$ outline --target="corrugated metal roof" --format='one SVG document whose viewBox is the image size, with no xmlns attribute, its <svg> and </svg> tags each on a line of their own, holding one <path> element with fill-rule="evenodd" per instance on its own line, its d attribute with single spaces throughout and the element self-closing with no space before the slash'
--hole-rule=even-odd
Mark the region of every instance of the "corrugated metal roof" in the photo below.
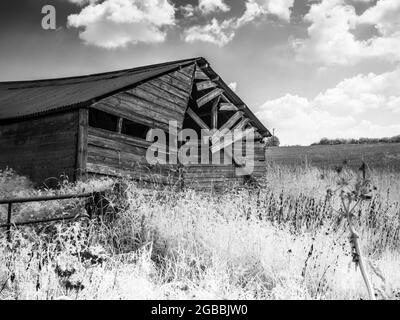
<svg viewBox="0 0 400 320">
<path fill-rule="evenodd" d="M 0 82 L 0 120 L 19 118 L 64 109 L 78 107 L 87 106 L 104 97 L 122 90 L 128 87 L 168 72 L 194 62 L 197 59 L 187 59 L 148 66 L 118 71 L 84 76 L 65 78 L 28 81 L 6 82 Z"/>
</svg>

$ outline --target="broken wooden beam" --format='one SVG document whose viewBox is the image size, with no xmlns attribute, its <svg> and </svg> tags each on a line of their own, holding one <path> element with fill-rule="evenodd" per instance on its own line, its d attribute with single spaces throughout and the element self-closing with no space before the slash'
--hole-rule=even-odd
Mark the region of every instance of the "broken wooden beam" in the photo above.
<svg viewBox="0 0 400 320">
<path fill-rule="evenodd" d="M 226 111 L 238 111 L 238 109 L 234 104 L 230 103 L 223 102 L 225 103 L 220 103 L 220 107 L 219 110 L 223 112 Z"/>
<path fill-rule="evenodd" d="M 210 129 L 204 121 L 190 108 L 187 109 L 187 114 L 198 124 L 200 128 L 207 130 L 211 130 Z"/>
<path fill-rule="evenodd" d="M 238 111 L 226 122 L 220 127 L 218 131 L 214 133 L 211 139 L 212 143 L 214 144 L 218 142 L 224 134 L 226 134 L 237 121 L 243 116 L 243 112 L 239 111 Z"/>
<path fill-rule="evenodd" d="M 250 122 L 250 119 L 249 118 L 245 118 L 239 122 L 233 129 L 233 130 L 242 129 Z"/>
<path fill-rule="evenodd" d="M 208 81 L 204 81 L 196 83 L 197 91 L 200 91 L 212 88 L 217 86 L 218 85 L 214 82 L 210 80 L 206 80 Z"/>
<path fill-rule="evenodd" d="M 206 104 L 207 103 L 219 96 L 223 91 L 222 89 L 218 88 L 217 88 L 212 91 L 204 95 L 198 99 L 197 100 L 197 104 L 199 108 Z"/>
<path fill-rule="evenodd" d="M 229 146 L 234 143 L 238 140 L 246 138 L 251 134 L 253 130 L 251 129 L 245 129 L 247 130 L 236 131 L 229 135 L 225 134 L 221 140 L 217 143 L 214 143 L 211 147 L 211 152 L 214 153 Z"/>
<path fill-rule="evenodd" d="M 198 67 L 196 67 L 195 74 L 195 79 L 198 80 L 210 80 L 210 78 Z"/>
<path fill-rule="evenodd" d="M 238 111 L 229 119 L 221 126 L 220 131 L 228 130 L 243 116 L 243 112 L 239 111 Z"/>
</svg>

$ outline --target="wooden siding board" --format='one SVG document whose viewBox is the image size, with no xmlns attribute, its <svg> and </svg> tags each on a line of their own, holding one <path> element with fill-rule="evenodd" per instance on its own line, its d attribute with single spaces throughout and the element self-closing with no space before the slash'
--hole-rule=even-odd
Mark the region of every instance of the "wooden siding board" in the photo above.
<svg viewBox="0 0 400 320">
<path fill-rule="evenodd" d="M 179 106 L 181 110 L 185 111 L 187 104 L 187 97 L 183 98 L 180 96 L 174 94 L 174 93 L 166 91 L 161 88 L 158 87 L 154 84 L 151 81 L 140 86 L 143 90 L 154 95 L 158 97 L 166 100 L 170 102 Z"/>
<path fill-rule="evenodd" d="M 190 96 L 190 92 L 180 89 L 163 80 L 161 79 L 163 78 L 158 78 L 146 83 L 147 84 L 158 88 L 168 92 L 186 101 L 189 97 Z"/>
<path fill-rule="evenodd" d="M 148 125 L 152 127 L 167 130 L 170 121 L 178 121 L 178 128 L 182 128 L 182 126 L 191 90 L 193 77 L 194 65 L 182 69 L 145 82 L 132 89 L 114 95 L 106 98 L 93 106 L 101 110 L 115 114 L 140 123 Z"/>
<path fill-rule="evenodd" d="M 86 168 L 88 153 L 87 154 L 88 138 L 88 124 L 89 116 L 88 109 L 80 109 L 78 112 L 78 123 L 77 146 L 76 170 L 75 180 L 79 179 L 80 180 L 84 180 L 86 177 Z"/>
<path fill-rule="evenodd" d="M 179 79 L 177 79 L 174 77 L 168 74 L 160 77 L 158 78 L 170 85 L 175 87 L 180 90 L 186 92 L 190 89 L 188 85 L 184 82 L 183 82 Z"/>
<path fill-rule="evenodd" d="M 179 117 L 180 116 L 184 115 L 186 105 L 182 107 L 182 104 L 179 104 L 179 101 L 175 101 L 171 102 L 169 98 L 165 97 L 166 96 L 172 97 L 170 95 L 166 95 L 162 97 L 146 90 L 146 89 L 140 86 L 135 88 L 128 91 L 129 94 L 133 94 L 135 96 L 151 103 L 151 106 L 159 109 L 165 111 L 168 117 L 172 113 Z"/>
<path fill-rule="evenodd" d="M 139 147 L 145 148 L 149 147 L 152 143 L 143 139 L 141 139 L 124 135 L 109 131 L 97 128 L 89 127 L 88 130 L 88 135 L 89 143 L 92 143 L 93 139 L 100 138 L 104 138 L 103 142 L 104 141 L 108 140 L 110 144 L 117 143 L 121 143 Z"/>
<path fill-rule="evenodd" d="M 167 184 L 178 182 L 177 166 L 165 165 L 149 165 L 145 157 L 147 149 L 152 143 L 139 138 L 135 138 L 112 132 L 96 128 L 89 128 L 88 133 L 88 173 L 115 176 L 124 176 L 146 181 Z"/>
<path fill-rule="evenodd" d="M 98 109 L 102 111 L 122 117 L 132 121 L 140 123 L 148 126 L 152 128 L 159 128 L 164 130 L 168 130 L 168 126 L 166 123 L 158 121 L 154 119 L 149 116 L 146 116 L 141 113 L 136 112 L 122 107 L 117 108 L 109 101 L 103 100 L 95 105 L 94 108 Z M 179 122 L 178 125 L 179 128 Z"/>
</svg>

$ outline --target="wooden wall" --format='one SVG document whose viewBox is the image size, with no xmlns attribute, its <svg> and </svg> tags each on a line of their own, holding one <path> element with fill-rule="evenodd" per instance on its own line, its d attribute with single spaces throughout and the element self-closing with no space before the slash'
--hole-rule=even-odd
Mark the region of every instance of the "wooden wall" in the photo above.
<svg viewBox="0 0 400 320">
<path fill-rule="evenodd" d="M 191 92 L 194 74 L 194 64 L 177 71 L 172 72 L 146 82 L 132 89 L 104 99 L 94 105 L 98 109 L 107 112 L 119 115 L 127 119 L 147 125 L 151 127 L 167 130 L 169 121 L 177 120 L 178 124 L 178 128 L 182 128 L 183 121 Z"/>
<path fill-rule="evenodd" d="M 208 190 L 212 189 L 215 190 L 220 190 L 237 184 L 243 182 L 243 177 L 239 177 L 235 175 L 235 167 L 233 164 L 227 165 L 211 165 L 200 165 L 188 165 L 184 166 L 183 171 L 183 181 L 184 187 L 196 189 Z"/>
<path fill-rule="evenodd" d="M 88 152 L 86 170 L 89 175 L 105 175 L 130 178 L 136 179 L 141 181 L 150 182 L 167 185 L 179 184 L 179 174 L 177 166 L 167 165 L 149 165 L 146 159 L 146 150 L 152 144 L 142 139 L 131 137 L 121 134 L 108 131 L 101 129 L 88 127 Z"/>
<path fill-rule="evenodd" d="M 49 115 L 38 118 L 24 120 L 10 124 L 0 125 L 0 168 L 3 169 L 7 166 L 17 171 L 19 174 L 27 176 L 35 183 L 40 184 L 43 182 L 51 186 L 55 185 L 62 174 L 67 175 L 71 181 L 74 179 L 75 172 L 78 124 L 78 111 Z"/>
<path fill-rule="evenodd" d="M 254 162 L 254 169 L 252 174 L 255 178 L 259 178 L 259 179 L 265 176 L 266 171 L 265 152 L 265 145 L 259 141 L 255 141 L 254 144 L 254 153 L 246 154 L 246 158 L 252 158 Z"/>
<path fill-rule="evenodd" d="M 184 186 L 197 189 L 213 189 L 217 190 L 243 183 L 244 179 L 244 175 L 238 174 L 241 170 L 237 172 L 238 166 L 234 164 L 230 164 L 224 163 L 224 159 L 225 155 L 222 149 L 220 155 L 220 164 L 191 164 L 183 166 L 183 180 Z M 266 171 L 265 154 L 265 148 L 263 143 L 256 141 L 254 144 L 254 151 L 246 154 L 245 141 L 242 145 L 242 154 L 246 160 L 254 160 L 254 167 L 251 175 L 261 180 L 265 175 Z M 198 158 L 201 159 L 201 151 L 199 148 L 198 153 Z"/>
</svg>

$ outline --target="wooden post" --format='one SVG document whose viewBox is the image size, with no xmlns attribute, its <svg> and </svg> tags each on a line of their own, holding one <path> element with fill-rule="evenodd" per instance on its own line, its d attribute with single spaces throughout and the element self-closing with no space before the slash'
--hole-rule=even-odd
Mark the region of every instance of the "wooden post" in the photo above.
<svg viewBox="0 0 400 320">
<path fill-rule="evenodd" d="M 122 131 L 122 127 L 123 119 L 124 118 L 120 117 L 118 119 L 116 131 L 118 132 L 116 133 L 121 133 Z"/>
<path fill-rule="evenodd" d="M 214 100 L 211 112 L 212 118 L 212 129 L 217 129 L 218 125 L 218 109 L 220 98 L 220 96 L 219 96 Z"/>
<path fill-rule="evenodd" d="M 78 133 L 77 150 L 76 171 L 75 180 L 85 180 L 86 178 L 87 155 L 88 137 L 88 131 L 89 113 L 89 109 L 79 109 L 79 120 Z"/>
<path fill-rule="evenodd" d="M 8 207 L 7 224 L 7 239 L 10 243 L 11 239 L 11 224 L 12 208 L 12 202 L 9 202 Z"/>
</svg>

